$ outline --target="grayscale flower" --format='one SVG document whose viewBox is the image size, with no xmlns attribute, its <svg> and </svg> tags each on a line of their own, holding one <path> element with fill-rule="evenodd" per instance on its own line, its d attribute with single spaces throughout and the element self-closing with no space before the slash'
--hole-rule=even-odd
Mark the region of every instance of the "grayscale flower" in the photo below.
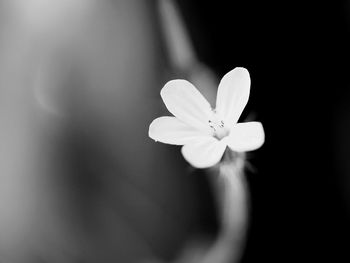
<svg viewBox="0 0 350 263">
<path fill-rule="evenodd" d="M 227 146 L 233 151 L 242 152 L 254 150 L 262 146 L 265 138 L 263 126 L 260 122 L 252 122 L 238 123 L 239 118 L 248 101 L 250 90 L 250 78 L 249 73 L 245 68 L 237 67 L 226 74 L 221 80 L 219 84 L 216 101 L 216 109 L 212 108 L 209 103 L 197 89 L 188 81 L 179 79 L 170 81 L 161 89 L 161 96 L 167 108 L 174 116 L 166 116 L 157 118 L 150 124 L 149 131 L 149 137 L 157 141 L 168 144 L 179 145 L 183 145 L 182 149 L 182 153 L 185 159 L 193 166 L 197 168 L 207 168 L 216 164 L 220 161 L 225 151 Z"/>
</svg>

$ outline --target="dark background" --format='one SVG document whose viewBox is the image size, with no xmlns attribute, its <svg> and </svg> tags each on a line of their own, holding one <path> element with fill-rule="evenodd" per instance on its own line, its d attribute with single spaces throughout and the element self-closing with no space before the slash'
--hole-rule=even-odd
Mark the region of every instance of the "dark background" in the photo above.
<svg viewBox="0 0 350 263">
<path fill-rule="evenodd" d="M 236 66 L 246 67 L 250 72 L 252 80 L 252 90 L 250 100 L 244 113 L 242 119 L 253 113 L 256 120 L 263 122 L 266 134 L 266 144 L 259 150 L 250 155 L 250 159 L 257 172 L 247 174 L 252 196 L 252 221 L 243 262 L 315 262 L 319 260 L 331 262 L 349 262 L 348 246 L 350 237 L 350 180 L 349 167 L 350 145 L 349 66 L 350 6 L 348 2 L 327 1 L 323 2 L 293 1 L 203 1 L 177 0 L 187 24 L 196 49 L 202 61 L 211 67 L 220 77 Z"/>
</svg>

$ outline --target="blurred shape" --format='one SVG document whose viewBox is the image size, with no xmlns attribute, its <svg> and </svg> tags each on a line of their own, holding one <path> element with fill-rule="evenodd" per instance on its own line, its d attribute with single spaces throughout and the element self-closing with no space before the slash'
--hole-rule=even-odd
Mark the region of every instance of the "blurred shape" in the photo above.
<svg viewBox="0 0 350 263">
<path fill-rule="evenodd" d="M 0 52 L 0 261 L 16 263 L 59 262 L 114 262 L 133 263 L 143 259 L 155 257 L 171 260 L 185 240 L 201 230 L 201 221 L 211 217 L 211 200 L 197 183 L 205 180 L 195 176 L 189 176 L 182 159 L 175 152 L 153 144 L 147 137 L 147 129 L 150 121 L 160 110 L 158 92 L 164 80 L 164 58 L 154 16 L 155 2 L 144 2 L 136 0 L 67 1 L 1 0 L 2 13 L 8 16 L 2 18 Z M 55 118 L 58 113 L 63 118 Z M 204 80 L 209 75 L 203 74 Z"/>
<path fill-rule="evenodd" d="M 36 98 L 39 105 L 47 112 L 57 116 L 63 116 L 64 112 L 62 93 L 67 93 L 62 90 L 63 86 L 62 80 L 64 72 L 67 72 L 67 69 L 59 68 L 61 64 L 56 62 L 57 56 L 53 58 L 47 56 L 42 58 L 38 65 L 37 72 L 35 77 L 34 90 L 34 94 Z"/>
<path fill-rule="evenodd" d="M 196 55 L 185 26 L 180 16 L 179 11 L 173 0 L 159 0 L 158 2 L 159 6 L 161 19 L 162 23 L 161 24 L 168 51 L 168 55 L 170 58 L 170 62 L 173 68 L 181 71 L 191 70 L 191 67 L 195 65 L 197 61 Z"/>
<path fill-rule="evenodd" d="M 2 25 L 0 49 L 0 130 L 0 261 L 17 263 L 40 262 L 117 262 L 130 263 L 156 255 L 163 258 L 171 258 L 199 223 L 197 189 L 194 183 L 196 179 L 185 174 L 185 165 L 171 151 L 153 145 L 147 137 L 147 127 L 150 120 L 160 109 L 156 95 L 164 77 L 162 65 L 161 46 L 153 15 L 154 5 L 136 0 L 102 0 L 97 2 L 81 1 L 37 1 L 3 1 L 11 23 Z M 94 8 L 89 8 L 89 12 L 82 11 L 85 3 L 94 3 Z M 56 118 L 46 112 L 63 113 L 63 118 Z"/>
<path fill-rule="evenodd" d="M 173 0 L 160 0 L 157 1 L 160 14 L 162 31 L 164 37 L 171 68 L 173 74 L 180 74 L 180 77 L 188 79 L 195 84 L 210 103 L 211 105 L 215 105 L 215 101 L 217 82 L 216 76 L 207 66 L 200 62 L 195 51 L 189 35 L 178 8 Z"/>
<path fill-rule="evenodd" d="M 78 21 L 86 14 L 95 0 L 5 0 L 7 4 L 12 5 L 14 15 L 18 21 L 20 21 L 27 29 L 33 33 L 40 33 L 49 32 L 52 34 L 58 34 L 69 31 L 68 29 L 75 26 Z"/>
<path fill-rule="evenodd" d="M 245 154 L 226 151 L 223 162 L 218 166 L 208 171 L 217 196 L 217 204 L 219 208 L 220 231 L 215 241 L 211 244 L 206 240 L 202 240 L 194 242 L 184 249 L 183 253 L 175 263 L 235 263 L 240 262 L 245 246 L 248 225 L 249 201 L 249 193 L 245 176 L 244 171 L 246 159 Z"/>
<path fill-rule="evenodd" d="M 219 233 L 214 241 L 206 239 L 202 237 L 195 239 L 188 240 L 183 247 L 182 251 L 175 260 L 170 262 L 177 263 L 237 263 L 241 260 L 245 247 L 249 218 L 249 193 L 244 171 L 246 160 L 245 154 L 227 151 L 223 162 L 219 165 L 209 170 L 209 175 L 217 196 L 217 204 L 219 208 L 220 229 Z M 159 263 L 165 261 L 159 261 L 155 260 L 143 261 L 141 263 Z"/>
</svg>

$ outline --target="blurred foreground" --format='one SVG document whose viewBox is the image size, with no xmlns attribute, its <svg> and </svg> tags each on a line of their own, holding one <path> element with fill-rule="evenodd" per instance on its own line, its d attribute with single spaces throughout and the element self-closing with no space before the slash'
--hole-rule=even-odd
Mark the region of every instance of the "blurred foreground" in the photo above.
<svg viewBox="0 0 350 263">
<path fill-rule="evenodd" d="M 155 3 L 132 0 L 111 1 L 73 0 L 1 0 L 0 5 L 0 234 L 0 262 L 138 262 L 156 257 L 170 259 L 177 253 L 188 237 L 201 232 L 204 223 L 212 224 L 213 220 L 209 189 L 196 186 L 200 182 L 206 184 L 202 176 L 188 176 L 179 152 L 154 143 L 147 137 L 148 124 L 162 110 L 158 94 L 166 79 L 167 62 L 159 31 Z M 208 200 L 199 200 L 199 196 L 207 196 Z"/>
</svg>

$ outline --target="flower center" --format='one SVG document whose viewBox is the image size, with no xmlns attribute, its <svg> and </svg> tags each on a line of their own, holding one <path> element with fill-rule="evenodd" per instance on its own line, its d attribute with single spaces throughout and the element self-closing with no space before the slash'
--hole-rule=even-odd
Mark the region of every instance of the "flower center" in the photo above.
<svg viewBox="0 0 350 263">
<path fill-rule="evenodd" d="M 229 129 L 226 128 L 225 125 L 224 121 L 218 118 L 217 113 L 216 115 L 214 111 L 213 118 L 208 121 L 209 126 L 213 131 L 213 136 L 218 139 L 220 140 L 225 137 L 229 135 Z"/>
</svg>

